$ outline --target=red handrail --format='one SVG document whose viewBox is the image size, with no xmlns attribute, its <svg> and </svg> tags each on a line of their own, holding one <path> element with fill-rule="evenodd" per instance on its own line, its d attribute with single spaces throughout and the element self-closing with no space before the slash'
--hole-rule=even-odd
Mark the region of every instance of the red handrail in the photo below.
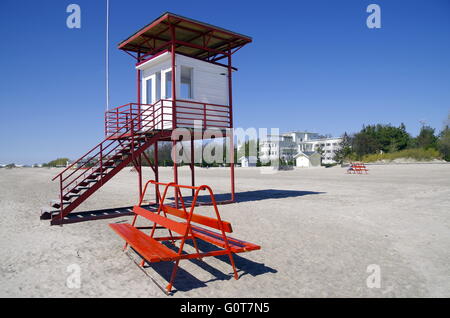
<svg viewBox="0 0 450 318">
<path fill-rule="evenodd" d="M 85 158 L 106 141 L 109 141 L 109 139 L 105 139 L 90 150 L 82 156 L 53 178 L 52 181 L 53 181 L 58 177 L 74 166 L 76 164 Z M 129 123 L 135 120 L 138 116 L 142 115 L 144 111 L 148 110 L 144 110 L 134 116 L 134 118 L 129 119 L 125 124 L 119 127 L 118 127 L 116 132 L 118 132 L 124 128 L 130 127 Z M 140 104 L 130 103 L 117 107 L 119 108 L 127 106 L 135 105 L 139 105 Z M 118 136 L 118 138 L 123 137 L 130 131 L 128 130 Z M 114 144 L 114 139 L 113 141 L 112 141 L 104 148 L 108 148 L 113 142 Z M 95 158 L 95 157 L 100 154 L 98 152 L 91 158 Z M 150 116 L 151 114 L 145 116 L 146 118 Z M 132 129 L 134 125 L 131 125 L 131 129 Z M 159 101 L 155 103 L 155 104 L 159 102 Z M 144 105 L 146 104 L 142 104 L 140 105 Z M 84 166 L 86 163 L 82 165 Z M 153 105 L 148 105 L 151 106 Z"/>
<path fill-rule="evenodd" d="M 188 121 L 200 120 L 204 129 L 212 127 L 223 128 L 231 128 L 231 120 L 230 107 L 226 105 L 222 105 L 196 101 L 183 99 L 176 99 L 176 118 L 184 125 L 192 125 L 192 123 L 185 123 Z M 155 109 L 155 105 L 160 104 L 164 108 L 171 108 L 172 106 L 164 106 L 165 102 L 174 102 L 170 99 L 161 99 L 153 104 L 126 104 L 115 108 L 105 113 L 105 134 L 110 135 L 112 130 L 117 130 L 117 127 L 120 123 L 127 122 L 127 115 L 129 115 L 130 111 L 137 111 L 132 107 L 137 106 L 148 106 L 145 111 L 151 111 L 151 108 Z M 141 125 L 143 120 L 138 118 L 136 124 L 142 129 Z M 145 129 L 149 124 L 144 124 Z M 185 115 L 182 118 L 179 114 Z"/>
<path fill-rule="evenodd" d="M 167 122 L 169 129 L 174 129 L 173 114 L 165 111 L 166 108 L 171 108 L 174 101 L 169 99 L 161 99 L 152 104 L 144 104 L 130 103 L 122 105 L 105 112 L 105 132 L 106 138 L 55 176 L 52 180 L 59 178 L 60 186 L 61 208 L 62 211 L 63 198 L 71 191 L 65 191 L 70 187 L 86 181 L 94 172 L 100 172 L 100 181 L 103 177 L 104 167 L 103 163 L 110 160 L 110 156 L 118 155 L 118 148 L 131 146 L 131 152 L 135 151 L 135 138 L 138 132 L 145 130 L 159 129 L 164 130 Z M 199 120 L 203 122 L 203 128 L 213 127 L 222 128 L 227 128 L 231 126 L 229 106 L 180 99 L 177 108 L 184 110 L 179 112 L 183 117 L 179 116 L 180 124 L 190 126 L 194 120 Z M 82 164 L 66 175 L 67 171 L 73 168 L 81 163 Z M 132 141 L 128 143 L 120 142 L 127 138 Z M 92 166 L 92 169 L 84 170 L 86 166 Z M 164 104 L 168 102 L 172 103 L 169 107 Z M 76 173 L 82 170 L 82 173 Z"/>
<path fill-rule="evenodd" d="M 97 155 L 100 155 L 101 159 L 103 157 L 107 157 L 115 150 L 120 146 L 123 146 L 123 144 L 117 143 L 115 147 L 105 154 L 103 154 L 103 150 L 108 147 L 115 142 L 117 141 L 113 140 L 105 147 L 101 147 L 103 146 L 102 142 L 99 146 L 100 146 L 100 150 L 96 154 L 91 157 L 91 160 L 97 157 Z M 70 182 L 60 189 L 62 190 L 62 191 L 69 187 L 72 184 L 83 175 L 88 175 L 84 178 L 80 182 L 86 181 L 87 177 L 92 174 L 95 169 L 95 165 L 92 170 L 94 170 L 92 171 L 85 171 L 84 173 L 80 174 Z M 79 167 L 70 174 L 60 181 L 65 182 L 67 179 L 85 166 L 88 162 L 83 163 L 80 167 Z M 161 120 L 156 123 L 156 125 L 157 125 L 163 121 Z M 102 164 L 101 163 L 100 168 L 102 168 Z M 128 143 L 127 146 L 129 145 Z"/>
</svg>

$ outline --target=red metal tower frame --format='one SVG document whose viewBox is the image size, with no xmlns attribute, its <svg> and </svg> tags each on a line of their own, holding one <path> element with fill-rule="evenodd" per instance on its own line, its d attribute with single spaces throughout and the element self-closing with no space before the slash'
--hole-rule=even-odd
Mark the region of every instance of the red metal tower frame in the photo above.
<svg viewBox="0 0 450 318">
<path fill-rule="evenodd" d="M 231 195 L 230 200 L 220 201 L 219 204 L 231 203 L 235 201 L 234 147 L 233 126 L 232 72 L 237 69 L 232 66 L 232 55 L 247 44 L 252 42 L 251 38 L 244 35 L 178 15 L 167 12 L 119 44 L 119 48 L 134 58 L 138 66 L 166 52 L 171 52 L 172 114 L 172 127 L 177 129 L 177 103 L 176 80 L 176 53 L 227 67 L 228 72 L 228 91 L 229 125 L 231 132 L 228 136 L 229 140 L 230 178 Z M 202 136 L 191 135 L 191 184 L 195 187 L 194 139 L 203 139 Z M 141 71 L 137 69 L 137 99 L 139 106 L 141 103 Z M 155 181 L 159 181 L 157 153 L 158 142 L 156 142 L 154 163 L 152 167 L 155 174 Z M 139 176 L 139 193 L 142 194 L 142 170 L 139 163 L 135 166 Z M 174 160 L 174 172 L 173 181 L 178 185 L 178 166 Z M 217 61 L 227 58 L 227 64 L 222 64 Z M 179 202 L 177 193 L 174 201 Z M 173 140 L 174 148 L 177 142 Z"/>
<path fill-rule="evenodd" d="M 202 134 L 191 133 L 191 149 L 193 149 L 195 139 L 203 139 L 203 133 L 208 127 L 220 128 L 229 139 L 230 155 L 230 174 L 231 198 L 217 203 L 230 203 L 235 201 L 234 163 L 232 78 L 232 55 L 244 46 L 253 41 L 250 37 L 167 12 L 151 23 L 118 45 L 120 49 L 136 59 L 137 77 L 137 103 L 131 103 L 105 111 L 105 139 L 90 150 L 53 178 L 59 181 L 59 199 L 51 201 L 51 208 L 41 210 L 41 219 L 51 219 L 51 224 L 60 224 L 70 221 L 66 219 L 70 213 L 126 166 L 132 163 L 138 173 L 139 183 L 139 198 L 142 193 L 142 159 L 148 161 L 155 174 L 155 180 L 159 182 L 158 159 L 158 142 L 163 141 L 171 141 L 175 147 L 177 140 L 172 140 L 173 129 L 180 127 L 186 128 L 186 120 L 194 121 L 198 115 L 202 115 Z M 219 105 L 198 101 L 178 99 L 176 88 L 176 55 L 183 55 L 225 67 L 228 75 L 228 105 Z M 171 53 L 172 94 L 170 100 L 162 99 L 153 104 L 141 104 L 141 73 L 138 66 L 164 53 Z M 191 152 L 191 184 L 195 187 L 195 172 L 194 151 Z M 153 145 L 155 149 L 153 163 L 144 151 Z M 174 182 L 178 185 L 178 165 L 174 159 Z M 226 58 L 228 63 L 222 65 L 219 61 Z M 175 191 L 175 203 L 178 204 L 178 195 Z M 172 113 L 164 113 L 169 106 Z M 158 204 L 158 197 L 154 199 Z"/>
</svg>

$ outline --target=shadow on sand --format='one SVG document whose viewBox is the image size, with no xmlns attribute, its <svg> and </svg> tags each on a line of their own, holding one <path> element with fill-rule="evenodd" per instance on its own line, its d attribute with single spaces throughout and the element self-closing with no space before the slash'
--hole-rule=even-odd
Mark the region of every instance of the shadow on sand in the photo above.
<svg viewBox="0 0 450 318">
<path fill-rule="evenodd" d="M 179 291 L 184 292 L 199 288 L 206 287 L 209 282 L 218 281 L 234 280 L 232 267 L 228 255 L 221 255 L 223 256 L 206 257 L 202 260 L 196 259 L 182 260 L 178 269 L 176 277 L 173 285 L 173 289 L 170 296 Z M 252 261 L 237 254 L 233 254 L 233 258 L 235 263 L 236 269 L 240 278 L 246 275 L 250 275 L 254 277 L 268 273 L 277 273 L 277 270 L 267 266 L 265 264 Z M 162 289 L 169 283 L 172 272 L 174 262 L 159 262 L 157 263 L 146 263 L 144 269 L 150 277 L 154 277 L 153 273 L 148 273 L 150 268 L 150 272 L 155 272 L 164 280 L 164 284 L 157 283 Z M 213 276 L 210 280 L 203 281 L 197 278 L 187 271 L 183 269 L 183 263 L 188 261 L 211 274 Z M 225 263 L 229 267 L 229 271 L 225 273 L 208 264 L 208 259 L 215 258 Z M 217 247 L 207 242 L 201 240 L 197 240 L 199 250 L 202 252 L 210 252 L 218 249 Z M 178 252 L 177 248 L 170 244 L 164 244 L 176 252 Z M 193 247 L 192 241 L 190 240 L 185 243 Z"/>
<path fill-rule="evenodd" d="M 266 200 L 269 199 L 277 199 L 299 197 L 309 195 L 323 194 L 323 192 L 289 190 L 269 189 L 262 190 L 258 190 L 241 192 L 236 193 L 236 198 L 235 202 L 239 203 Z M 89 211 L 75 212 L 71 213 L 64 218 L 64 223 L 75 223 L 100 219 L 112 218 L 133 215 L 132 206 L 124 207 Z M 209 195 L 202 195 L 198 197 L 198 203 L 203 204 L 207 204 L 211 202 L 211 199 Z M 225 201 L 230 199 L 230 194 L 215 194 L 216 201 Z M 190 204 L 193 197 L 189 196 L 184 197 L 186 204 Z M 142 207 L 151 209 L 155 205 L 151 206 L 147 205 Z M 167 198 L 168 201 L 173 201 L 175 198 Z"/>
<path fill-rule="evenodd" d="M 326 192 L 305 191 L 291 190 L 269 189 L 262 190 L 255 190 L 251 191 L 239 192 L 235 193 L 235 202 L 238 203 L 266 200 L 269 199 L 277 199 L 297 197 L 308 195 L 322 194 Z M 223 201 L 230 200 L 230 194 L 229 193 L 225 194 L 215 194 L 216 201 Z M 212 201 L 209 195 L 199 195 L 197 201 L 201 203 L 208 203 Z M 187 202 L 191 202 L 192 196 L 183 197 Z M 175 200 L 172 196 L 169 200 Z"/>
</svg>

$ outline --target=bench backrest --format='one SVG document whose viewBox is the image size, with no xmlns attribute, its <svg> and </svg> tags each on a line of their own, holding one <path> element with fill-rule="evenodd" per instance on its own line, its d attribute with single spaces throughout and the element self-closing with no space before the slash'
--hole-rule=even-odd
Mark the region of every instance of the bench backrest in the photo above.
<svg viewBox="0 0 450 318">
<path fill-rule="evenodd" d="M 197 223 L 202 225 L 220 230 L 220 224 L 221 224 L 224 231 L 230 233 L 232 233 L 232 228 L 230 223 L 225 221 L 219 221 L 216 219 L 205 216 L 204 216 L 197 214 L 193 214 L 191 220 L 191 222 Z M 188 218 L 188 214 L 183 211 L 170 206 L 163 205 L 163 210 L 168 214 L 181 218 L 186 219 Z"/>
<path fill-rule="evenodd" d="M 133 208 L 133 212 L 151 221 L 177 233 L 181 235 L 185 235 L 187 228 L 187 224 L 174 221 L 165 217 L 149 211 L 143 208 L 138 206 L 134 206 Z"/>
<path fill-rule="evenodd" d="M 182 235 L 184 235 L 186 231 L 187 225 L 167 218 L 163 216 L 147 210 L 143 208 L 138 206 L 134 206 L 133 211 L 137 214 L 142 216 L 149 220 L 169 229 Z M 191 222 L 197 223 L 212 228 L 219 230 L 221 224 L 224 231 L 230 233 L 232 232 L 232 228 L 230 223 L 225 221 L 219 221 L 216 219 L 196 214 L 192 214 Z M 168 214 L 187 220 L 188 214 L 181 210 L 169 206 L 163 205 L 163 211 Z"/>
</svg>

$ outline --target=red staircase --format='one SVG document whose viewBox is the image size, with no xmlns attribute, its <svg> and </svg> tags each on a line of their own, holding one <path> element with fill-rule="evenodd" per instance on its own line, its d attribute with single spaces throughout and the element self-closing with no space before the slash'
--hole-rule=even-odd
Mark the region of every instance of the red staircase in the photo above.
<svg viewBox="0 0 450 318">
<path fill-rule="evenodd" d="M 164 112 L 163 102 L 159 101 L 152 105 L 136 104 L 132 103 L 121 106 L 105 113 L 105 139 L 53 178 L 52 181 L 59 180 L 59 199 L 51 201 L 51 207 L 42 209 L 41 214 L 41 219 L 50 219 L 52 225 L 64 223 L 64 218 L 120 171 L 139 157 L 143 152 L 160 139 L 167 138 L 171 136 L 171 129 L 164 129 L 167 127 L 171 128 L 172 115 Z"/>
</svg>

